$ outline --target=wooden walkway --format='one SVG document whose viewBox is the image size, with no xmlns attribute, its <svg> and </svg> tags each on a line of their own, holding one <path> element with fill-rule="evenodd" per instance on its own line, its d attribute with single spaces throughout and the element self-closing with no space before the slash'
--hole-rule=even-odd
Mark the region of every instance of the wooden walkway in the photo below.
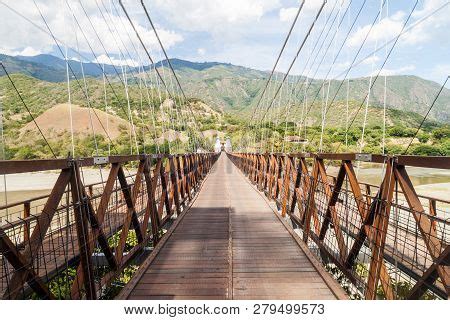
<svg viewBox="0 0 450 320">
<path fill-rule="evenodd" d="M 206 179 L 201 191 L 191 207 L 174 224 L 120 295 L 118 299 L 345 299 L 346 295 L 341 288 L 322 267 L 300 240 L 274 212 L 272 208 L 227 157 L 223 153 Z"/>
</svg>

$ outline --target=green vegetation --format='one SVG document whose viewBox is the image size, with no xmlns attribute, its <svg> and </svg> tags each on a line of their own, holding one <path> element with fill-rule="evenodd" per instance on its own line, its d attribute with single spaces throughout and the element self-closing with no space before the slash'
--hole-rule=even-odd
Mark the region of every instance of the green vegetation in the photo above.
<svg viewBox="0 0 450 320">
<path fill-rule="evenodd" d="M 130 126 L 119 126 L 119 134 L 117 138 L 109 139 L 109 133 L 104 129 L 98 128 L 94 135 L 89 127 L 75 135 L 74 139 L 75 151 L 76 156 L 91 156 L 96 154 L 97 150 L 95 146 L 97 144 L 99 154 L 108 154 L 109 148 L 113 154 L 129 154 L 132 147 L 135 151 L 137 142 L 140 153 L 163 152 L 168 152 L 169 144 L 171 153 L 179 153 L 193 150 L 193 142 L 169 134 L 170 130 L 180 132 L 185 136 L 194 136 L 197 144 L 204 145 L 205 142 L 197 131 L 194 121 L 190 115 L 186 104 L 180 108 L 181 102 L 177 97 L 177 106 L 168 97 L 153 90 L 149 90 L 148 98 L 144 97 L 141 106 L 141 92 L 136 84 L 130 84 L 129 89 L 130 104 L 136 135 L 136 143 L 133 135 L 130 140 Z M 46 144 L 7 78 L 3 75 L 0 79 L 0 92 L 3 114 L 3 120 L 5 139 L 5 159 L 27 159 L 48 158 L 52 156 Z M 90 100 L 88 105 L 84 92 L 75 81 L 71 81 L 72 104 L 81 106 L 87 110 L 99 110 L 107 112 L 112 118 L 123 119 L 128 122 L 129 118 L 126 96 L 122 85 L 118 82 L 113 82 L 111 87 L 107 87 L 107 94 L 108 110 L 106 110 L 104 100 L 103 84 L 100 80 L 89 78 L 87 82 Z M 67 89 L 65 83 L 53 83 L 41 81 L 26 75 L 12 74 L 16 86 L 21 93 L 32 115 L 36 118 L 43 114 L 55 105 L 67 103 Z M 51 127 L 43 129 L 44 134 L 58 157 L 66 157 L 71 151 L 71 137 L 69 128 L 62 131 L 54 132 Z M 195 100 L 185 102 L 197 109 L 197 117 L 202 123 L 215 122 L 221 113 L 215 111 L 203 110 L 204 106 Z M 58 114 L 45 114 L 55 121 L 64 121 L 69 124 L 68 119 L 61 119 Z M 24 131 L 23 127 L 30 122 L 32 130 Z M 96 114 L 92 112 L 92 118 L 96 121 Z"/>
<path fill-rule="evenodd" d="M 395 125 L 387 128 L 386 132 L 385 151 L 386 154 L 405 154 L 431 156 L 443 156 L 450 155 L 450 135 L 447 134 L 449 126 L 433 123 L 423 127 L 420 131 L 417 138 L 413 139 L 417 129 L 418 124 L 411 123 L 409 126 L 401 125 Z M 320 144 L 321 126 L 312 126 L 306 128 L 306 138 L 309 142 L 305 145 L 300 145 L 293 142 L 283 142 L 283 136 L 298 136 L 298 130 L 296 126 L 288 123 L 287 130 L 284 123 L 279 125 L 266 123 L 258 127 L 251 127 L 249 131 L 256 130 L 256 145 L 260 144 L 270 151 L 273 144 L 275 150 L 284 150 L 290 152 L 302 150 L 313 152 L 318 150 Z M 323 137 L 323 143 L 322 147 L 325 152 L 359 152 L 361 147 L 362 126 L 351 128 L 347 132 L 345 128 L 339 127 L 325 127 Z M 378 154 L 382 153 L 382 129 L 377 125 L 369 125 L 365 130 L 362 152 Z M 250 136 L 241 136 L 240 139 L 254 139 L 255 135 Z M 305 132 L 303 129 L 300 139 L 305 137 Z M 412 140 L 411 146 L 406 153 L 407 147 Z M 240 140 L 245 144 L 245 141 Z"/>
<path fill-rule="evenodd" d="M 76 269 L 72 265 L 64 269 L 59 270 L 58 275 L 49 282 L 48 287 L 51 293 L 58 299 L 71 299 L 71 288 L 76 278 Z M 100 299 L 113 299 L 130 280 L 139 267 L 134 261 L 131 261 L 120 273 L 111 284 L 104 289 L 101 295 Z M 137 238 L 134 230 L 130 230 L 127 237 L 124 252 L 128 252 L 129 251 L 138 244 Z M 98 281 L 105 275 L 112 270 L 108 267 L 99 267 L 95 269 L 95 276 Z M 109 238 L 108 241 L 109 246 L 113 249 L 117 246 L 120 238 L 120 231 Z M 38 299 L 38 295 L 32 292 L 31 297 L 33 299 Z M 166 230 L 162 229 L 160 231 L 162 236 Z M 101 251 L 97 248 L 95 251 L 98 253 Z"/>
<path fill-rule="evenodd" d="M 246 97 L 241 100 L 232 99 L 231 103 L 242 108 L 241 112 L 224 112 L 197 99 L 191 99 L 179 110 L 164 93 L 161 97 L 155 90 L 149 90 L 148 98 L 144 97 L 141 106 L 141 93 L 137 84 L 130 83 L 129 88 L 130 105 L 136 134 L 135 142 L 133 133 L 130 140 L 130 125 L 119 125 L 118 136 L 110 141 L 104 131 L 96 131 L 95 136 L 88 129 L 74 136 L 75 156 L 85 157 L 100 154 L 129 154 L 132 148 L 135 154 L 137 142 L 140 153 L 170 152 L 175 153 L 193 150 L 194 142 L 182 137 L 195 136 L 195 141 L 209 147 L 213 145 L 216 134 L 231 138 L 233 146 L 246 145 L 251 149 L 261 145 L 261 150 L 292 151 L 317 151 L 320 143 L 321 129 L 321 102 L 317 101 L 311 106 L 306 123 L 306 131 L 299 112 L 290 112 L 287 116 L 286 107 L 281 104 L 269 115 L 273 121 L 248 127 L 247 109 L 258 95 L 258 85 L 251 86 Z M 22 128 L 32 121 L 7 78 L 3 76 L 0 80 L 0 94 L 3 110 L 5 138 L 5 159 L 34 159 L 51 157 L 50 150 L 32 123 L 27 126 L 35 129 L 26 131 Z M 356 116 L 352 125 L 346 134 L 346 107 L 344 103 L 336 101 L 326 118 L 321 150 L 328 152 L 360 152 L 361 146 L 363 111 Z M 129 115 L 125 92 L 121 83 L 115 80 L 107 88 L 108 111 L 104 102 L 103 82 L 96 78 L 88 78 L 87 83 L 90 100 L 88 105 L 83 91 L 75 81 L 71 81 L 72 103 L 86 109 L 107 111 L 110 116 L 129 121 Z M 26 75 L 12 74 L 16 85 L 35 118 L 43 114 L 53 106 L 67 102 L 66 82 L 44 82 Z M 388 108 L 386 115 L 386 138 L 385 152 L 391 154 L 403 154 L 415 133 L 422 118 L 421 114 Z M 406 153 L 418 155 L 450 155 L 450 125 L 429 119 L 424 125 Z M 195 72 L 204 72 L 207 79 L 215 77 L 213 83 L 221 82 L 223 90 L 233 83 L 242 81 L 248 71 L 255 79 L 262 80 L 262 73 L 234 66 L 215 64 L 195 69 L 180 65 L 180 75 L 186 83 L 190 83 L 186 77 Z M 369 109 L 362 152 L 382 153 L 382 108 L 372 104 Z M 71 150 L 71 136 L 69 130 L 55 132 L 48 128 L 44 132 L 58 157 L 67 157 Z M 283 142 L 284 136 L 298 137 L 309 141 L 306 145 L 290 142 Z M 201 131 L 209 133 L 202 137 L 193 121 L 187 103 L 195 114 Z M 238 91 L 227 90 L 218 94 L 225 100 L 235 96 Z M 357 110 L 360 102 L 352 99 L 349 103 L 349 110 Z M 224 73 L 233 76 L 233 81 L 224 77 Z M 294 104 L 290 110 L 296 110 L 301 107 Z M 176 97 L 179 106 L 182 102 Z M 59 121 L 58 115 L 52 115 Z M 355 115 L 350 113 L 350 120 Z"/>
<path fill-rule="evenodd" d="M 339 283 L 352 300 L 360 300 L 364 299 L 364 297 L 337 266 L 331 263 L 325 265 L 326 270 L 331 273 L 331 274 Z M 407 299 L 410 292 L 414 285 L 406 281 L 402 280 L 397 281 L 391 278 L 391 287 L 395 294 L 396 299 L 403 300 Z M 362 282 L 360 285 L 364 286 L 367 282 L 368 277 L 369 273 L 367 265 L 362 263 L 356 263 L 353 268 L 354 271 L 359 278 Z M 386 297 L 381 285 L 377 286 L 377 300 L 384 300 Z M 426 292 L 421 298 L 423 300 L 435 300 L 438 298 L 430 292 Z"/>
</svg>

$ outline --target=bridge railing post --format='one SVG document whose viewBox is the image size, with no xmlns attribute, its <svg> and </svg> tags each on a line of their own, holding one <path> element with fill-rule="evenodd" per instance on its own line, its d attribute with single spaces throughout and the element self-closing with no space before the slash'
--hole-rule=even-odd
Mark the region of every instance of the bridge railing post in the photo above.
<svg viewBox="0 0 450 320">
<path fill-rule="evenodd" d="M 282 196 L 282 216 L 285 217 L 287 212 L 287 207 L 289 202 L 290 188 L 290 183 L 291 169 L 293 166 L 292 161 L 293 161 L 292 157 L 291 157 L 287 155 L 286 154 L 285 159 L 284 178 Z"/>
<path fill-rule="evenodd" d="M 177 173 L 175 166 L 173 157 L 170 157 L 169 159 L 170 177 L 171 181 L 171 185 L 173 189 L 173 196 L 175 204 L 175 207 L 178 215 L 181 214 L 180 199 L 180 194 L 178 182 Z"/>
<path fill-rule="evenodd" d="M 71 188 L 73 205 L 75 216 L 75 222 L 78 244 L 78 248 L 80 255 L 80 262 L 81 266 L 83 283 L 86 296 L 88 300 L 96 299 L 97 296 L 94 275 L 93 271 L 94 269 L 90 252 L 91 252 L 89 237 L 88 220 L 88 212 L 89 208 L 87 202 L 87 198 L 80 174 L 78 162 L 76 160 L 72 162 Z M 77 288 L 80 292 L 79 283 L 74 283 L 74 288 L 79 287 Z"/>
<path fill-rule="evenodd" d="M 383 182 L 380 188 L 380 195 L 379 199 L 375 199 L 375 215 L 373 225 L 373 235 L 372 254 L 369 267 L 367 288 L 365 294 L 366 299 L 372 300 L 376 299 L 377 289 L 378 283 L 380 279 L 381 270 L 384 259 L 384 251 L 388 225 L 395 184 L 395 178 L 394 171 L 396 165 L 393 158 L 389 158 L 386 165 L 385 173 Z"/>
<path fill-rule="evenodd" d="M 318 166 L 319 166 L 317 158 L 314 161 L 313 168 L 312 177 L 307 177 L 312 180 L 309 183 L 308 197 L 307 202 L 307 206 L 305 212 L 304 224 L 303 231 L 303 241 L 307 244 L 309 238 L 311 226 L 311 219 L 316 209 L 315 200 L 315 194 L 318 182 L 319 170 Z"/>
</svg>

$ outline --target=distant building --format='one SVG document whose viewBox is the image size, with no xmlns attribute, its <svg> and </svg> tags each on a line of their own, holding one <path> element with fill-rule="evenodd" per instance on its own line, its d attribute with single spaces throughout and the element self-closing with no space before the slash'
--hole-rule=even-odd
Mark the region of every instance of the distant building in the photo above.
<svg viewBox="0 0 450 320">
<path fill-rule="evenodd" d="M 298 136 L 286 136 L 284 139 L 285 142 L 289 142 L 297 144 L 304 144 L 308 143 L 308 140 L 306 139 L 304 139 Z"/>
<path fill-rule="evenodd" d="M 231 153 L 232 151 L 232 147 L 230 138 L 227 138 L 225 143 L 225 147 L 224 148 L 227 153 Z"/>
<path fill-rule="evenodd" d="M 222 144 L 219 137 L 217 137 L 216 140 L 214 147 L 214 152 L 221 152 L 222 150 Z"/>
<path fill-rule="evenodd" d="M 220 152 L 224 151 L 227 152 L 232 152 L 232 148 L 231 141 L 228 137 L 225 142 L 221 141 L 219 137 L 217 137 L 216 140 L 214 147 L 214 152 Z"/>
</svg>

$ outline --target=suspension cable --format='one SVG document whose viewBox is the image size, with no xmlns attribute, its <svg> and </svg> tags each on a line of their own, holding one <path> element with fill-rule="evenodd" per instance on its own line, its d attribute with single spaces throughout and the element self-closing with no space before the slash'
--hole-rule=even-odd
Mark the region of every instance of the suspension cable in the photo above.
<svg viewBox="0 0 450 320">
<path fill-rule="evenodd" d="M 70 11 L 75 22 L 82 34 L 90 50 L 94 57 L 96 62 L 99 66 L 101 70 L 100 62 L 97 55 L 92 47 L 90 42 L 78 19 L 75 15 L 72 8 L 67 0 L 65 0 L 66 4 Z M 118 101 L 120 101 L 119 97 L 110 83 L 108 77 L 104 72 L 105 77 L 110 85 L 115 96 Z M 115 70 L 118 77 L 121 82 L 126 90 L 126 85 L 114 65 L 113 66 L 114 70 Z M 132 114 L 127 112 L 121 105 L 122 110 L 125 114 L 129 114 L 130 117 L 132 117 Z M 90 99 L 89 98 L 87 90 L 85 93 L 89 104 Z M 95 33 L 97 33 L 91 21 L 91 25 Z M 86 10 L 84 12 L 90 22 L 90 18 L 87 15 Z M 105 48 L 105 54 L 109 57 L 108 53 Z M 83 79 L 85 78 L 84 75 L 83 68 L 82 71 Z M 129 118 L 128 121 L 132 123 L 132 119 Z M 101 44 L 102 43 L 100 39 L 97 34 L 97 36 Z M 77 48 L 77 52 L 80 52 L 79 48 Z M 131 126 L 129 130 L 133 129 Z M 94 134 L 94 140 L 95 138 L 95 132 Z M 102 46 L 104 48 L 103 43 Z M 129 133 L 132 134 L 132 132 Z"/>
<path fill-rule="evenodd" d="M 265 111 L 266 114 L 271 107 L 276 97 L 281 89 L 282 85 L 286 80 L 292 68 L 299 56 L 306 42 L 310 35 L 312 30 L 321 14 L 326 3 L 326 0 L 324 0 L 312 23 L 309 28 L 307 33 L 298 49 L 296 54 L 289 67 L 275 93 L 273 98 L 272 98 L 271 102 Z"/>
<path fill-rule="evenodd" d="M 259 116 L 262 112 L 259 107 L 264 97 L 266 92 L 268 92 L 266 96 L 266 102 L 268 102 L 270 89 L 272 83 L 276 83 L 278 79 L 278 73 L 275 73 L 276 67 L 277 67 L 282 55 L 291 36 L 293 30 L 297 22 L 299 16 L 303 8 L 305 1 L 303 1 L 300 5 L 295 17 L 291 25 L 278 56 L 270 74 L 269 78 L 268 78 L 258 101 L 254 108 L 252 108 L 251 117 L 250 121 L 247 124 L 247 130 L 249 129 L 249 125 L 254 119 L 255 115 Z M 256 138 L 257 132 L 262 129 L 263 122 L 266 116 L 264 114 L 259 122 L 259 130 L 258 129 L 258 123 L 255 132 L 254 140 L 256 143 Z M 266 137 L 270 128 L 270 127 L 266 130 L 264 130 Z M 274 74 L 276 78 L 275 82 L 271 81 Z M 263 132 L 261 132 L 261 142 L 263 138 Z"/>
<path fill-rule="evenodd" d="M 328 1 L 324 0 L 311 25 L 307 33 L 304 37 L 302 42 L 298 49 L 296 54 L 282 80 L 280 84 L 276 90 L 271 100 L 270 104 L 268 103 L 268 105 L 263 113 L 261 113 L 261 122 L 265 119 L 269 110 L 272 106 L 285 81 L 289 75 L 289 73 L 298 58 L 303 47 L 310 35 L 323 10 L 325 5 Z M 328 18 L 325 24 L 327 24 L 329 19 Z M 274 69 L 277 68 L 275 64 Z M 272 135 L 273 137 L 273 131 L 271 131 Z M 261 134 L 261 141 L 262 139 L 262 132 Z M 266 99 L 269 99 L 268 95 Z M 284 49 L 282 47 L 282 52 Z M 334 6 L 332 10 L 334 10 Z M 323 29 L 325 29 L 325 25 L 324 27 Z M 275 75 L 278 76 L 278 74 Z M 270 120 L 269 123 L 270 126 Z M 256 141 L 256 135 L 255 138 Z M 330 16 L 331 18 L 331 13 Z"/>
<path fill-rule="evenodd" d="M 69 46 L 65 45 L 65 56 L 64 56 L 66 64 L 66 74 L 67 90 L 68 98 L 69 116 L 71 139 L 72 157 L 75 157 L 74 134 L 73 123 L 72 107 L 71 92 L 70 82 L 69 69 L 68 64 L 69 66 L 68 51 L 68 47 Z M 65 15 L 63 15 L 64 23 L 65 21 Z M 62 0 L 61 2 L 61 7 L 62 5 Z"/>
<path fill-rule="evenodd" d="M 27 21 L 39 30 L 50 36 L 53 40 L 59 51 L 62 57 L 64 54 L 60 44 L 66 45 L 68 44 L 59 39 L 54 35 L 45 18 L 39 8 L 37 4 L 34 0 L 33 1 L 46 27 L 46 29 L 43 28 L 30 19 L 7 4 L 4 1 L 0 0 L 0 3 L 20 17 Z M 101 64 L 96 61 L 95 65 L 99 70 L 103 72 L 107 82 L 117 100 L 120 101 L 120 100 L 111 83 L 107 75 L 103 71 Z M 102 128 L 113 147 L 113 148 L 117 153 L 117 150 L 110 137 L 99 118 L 94 108 L 93 110 L 94 114 L 99 121 Z M 69 63 L 69 69 L 75 81 L 82 91 L 84 95 L 86 95 L 83 89 L 75 72 Z M 85 60 L 89 60 L 89 58 L 85 56 L 78 51 L 71 48 L 69 49 L 76 53 Z M 123 105 L 119 104 L 123 112 L 126 114 L 126 112 Z"/>
<path fill-rule="evenodd" d="M 112 11 L 112 5 L 110 0 L 110 8 L 111 14 L 107 9 L 104 4 L 102 0 L 100 0 L 103 7 L 111 23 L 114 28 L 115 34 L 114 33 L 102 10 L 99 5 L 97 0 L 95 0 L 98 9 L 105 23 L 108 27 L 109 32 L 110 32 L 117 47 L 122 57 L 125 56 L 116 38 L 118 38 L 128 56 L 131 61 L 132 57 L 120 35 L 111 15 Z M 147 100 L 150 111 L 153 116 L 153 112 L 151 106 L 151 100 L 148 93 L 148 86 L 145 80 L 145 76 L 147 76 L 147 72 L 143 66 L 144 86 L 147 93 Z M 140 64 L 143 65 L 142 59 L 139 53 L 126 28 L 124 28 L 131 43 L 137 55 Z M 150 132 L 150 130 L 142 120 L 143 129 L 143 133 L 144 147 L 145 149 L 145 138 L 144 136 L 146 127 Z M 156 130 L 155 125 L 153 120 L 154 139 L 156 139 Z M 132 75 L 136 78 L 136 75 L 131 71 Z M 159 154 L 159 146 L 156 144 L 158 152 Z M 141 111 L 141 120 L 142 118 L 142 109 Z M 141 77 L 138 78 L 141 79 Z M 153 97 L 153 91 L 152 94 Z"/>
<path fill-rule="evenodd" d="M 329 107 L 326 113 L 328 113 L 336 98 L 339 91 L 348 75 L 361 51 L 369 36 L 377 20 L 378 21 L 379 11 L 372 23 L 361 44 L 357 51 L 357 52 L 349 68 L 344 71 L 345 75 L 340 84 L 334 95 Z M 358 18 L 366 2 L 364 2 L 359 11 L 357 15 L 343 42 L 340 49 L 342 49 L 347 41 L 352 29 L 355 25 Z M 320 92 L 320 88 L 319 87 L 314 98 L 307 109 L 306 115 L 304 119 L 305 120 L 312 108 L 314 103 Z M 329 71 L 331 73 L 331 67 Z M 323 81 L 322 85 L 325 83 Z"/>
<path fill-rule="evenodd" d="M 184 102 L 190 111 L 192 116 L 199 131 L 203 139 L 205 138 L 198 123 L 198 121 L 189 103 L 186 102 L 187 99 L 178 77 L 169 58 L 165 48 L 154 25 L 152 20 L 146 7 L 143 0 L 141 0 L 141 4 L 144 10 L 146 16 L 153 30 L 159 44 L 165 57 L 171 71 L 174 77 L 180 91 L 181 91 Z M 119 1 L 122 7 L 123 9 L 124 7 L 121 1 Z"/>
<path fill-rule="evenodd" d="M 297 22 L 299 16 L 303 8 L 305 1 L 306 0 L 303 0 L 300 5 L 298 9 L 295 17 L 291 25 L 287 35 L 284 41 L 275 63 L 273 67 L 269 77 L 266 82 L 264 88 L 256 105 L 254 109 L 255 110 L 257 110 L 265 93 L 272 78 L 275 72 L 275 70 L 279 62 L 292 33 L 293 30 Z M 252 121 L 254 114 L 253 112 L 250 121 Z"/>
<path fill-rule="evenodd" d="M 450 2 L 447 2 L 434 10 L 430 13 L 409 26 L 402 31 L 396 36 L 390 40 L 385 44 L 379 47 L 378 49 L 371 52 L 362 58 L 358 61 L 352 64 L 342 72 L 333 79 L 339 79 L 342 75 L 345 78 L 341 82 L 333 98 L 332 103 L 333 103 L 337 96 L 344 82 L 348 77 L 343 75 L 348 73 L 350 70 L 358 66 L 372 56 L 373 54 L 378 52 L 383 49 L 388 45 L 396 41 L 398 37 L 412 30 L 433 16 L 446 7 L 450 5 Z M 327 111 L 327 113 L 330 111 L 333 104 L 331 104 Z M 316 135 L 312 135 L 311 142 L 313 141 Z M 345 134 L 349 134 L 347 129 Z M 350 129 L 350 124 L 349 127 Z"/>
<path fill-rule="evenodd" d="M 2 2 L 5 6 L 6 6 L 11 10 L 25 19 L 41 30 L 50 35 L 54 41 L 58 49 L 62 56 L 64 56 L 63 50 L 62 49 L 60 45 L 60 41 L 55 37 L 48 24 L 40 9 L 35 0 L 33 0 L 34 3 L 39 13 L 41 18 L 46 26 L 47 30 L 48 31 L 46 31 L 27 18 L 16 11 Z M 117 153 L 117 150 L 114 145 L 108 133 L 104 127 L 102 122 L 100 120 L 98 115 L 95 110 L 91 105 L 89 101 L 88 102 L 88 106 L 93 109 L 94 114 L 98 120 L 107 137 L 113 146 L 113 147 Z M 75 80 L 75 81 L 83 93 L 85 97 L 88 97 L 81 84 L 73 69 L 69 63 L 68 65 L 70 70 Z M 77 52 L 79 51 L 74 51 Z"/>
<path fill-rule="evenodd" d="M 382 140 L 382 154 L 385 154 L 385 150 L 386 130 L 386 113 L 387 93 L 387 75 L 385 72 L 384 78 L 384 82 L 383 101 L 383 119 Z M 389 15 L 389 0 L 385 0 L 387 1 L 386 6 L 386 11 L 385 18 L 388 19 Z M 386 57 L 388 53 L 387 46 L 385 46 L 385 55 Z M 385 34 L 385 45 L 387 42 L 387 34 Z"/>
<path fill-rule="evenodd" d="M 155 65 L 155 63 L 150 54 L 140 35 L 131 19 L 131 18 L 128 13 L 121 0 L 119 2 L 119 3 L 136 35 L 147 56 L 152 64 Z M 168 89 L 168 87 L 161 74 L 155 66 L 155 71 L 157 74 L 161 82 L 167 90 L 167 92 L 170 97 L 173 101 L 176 101 Z M 195 123 L 203 137 L 203 135 L 198 124 L 198 123 L 192 110 L 189 105 L 189 108 L 195 120 L 196 120 Z"/>
<path fill-rule="evenodd" d="M 418 4 L 419 0 L 416 0 L 414 5 L 407 18 L 403 24 L 402 28 L 398 35 L 397 35 L 393 44 L 383 62 L 383 63 L 379 69 L 375 78 L 371 85 L 371 89 L 372 89 L 377 80 L 381 73 L 381 72 L 386 64 L 392 53 L 397 44 L 400 37 L 405 29 L 405 28 L 413 14 Z M 349 129 L 351 127 L 364 104 L 364 103 L 368 97 L 368 93 L 364 98 L 359 107 L 357 111 L 349 125 Z M 334 152 L 338 152 L 337 151 L 341 145 L 341 143 L 339 143 Z"/>
<path fill-rule="evenodd" d="M 1 160 L 7 160 L 6 157 L 6 145 L 4 133 L 3 116 L 2 100 L 0 98 L 0 129 L 1 147 L 0 152 L 1 150 Z M 7 181 L 6 174 L 3 174 L 4 199 L 6 208 L 5 207 L 6 216 L 8 216 L 8 210 L 9 212 L 8 204 L 7 183 Z M 0 64 L 2 64 L 1 60 Z"/>
<path fill-rule="evenodd" d="M 374 53 L 372 56 L 371 71 L 371 73 L 369 78 L 369 82 L 368 91 L 366 99 L 365 110 L 363 119 L 362 134 L 361 132 L 360 147 L 359 152 L 362 153 L 364 147 L 365 129 L 366 131 L 368 113 L 369 109 L 370 98 L 372 91 L 372 86 L 373 75 L 375 63 L 375 59 L 376 55 Z M 380 26 L 383 7 L 383 0 L 380 0 L 380 8 L 379 10 L 380 12 L 378 20 L 378 26 L 379 24 Z M 378 47 L 378 37 L 375 41 L 375 51 Z M 358 170 L 359 170 L 361 162 L 358 162 Z"/>
</svg>

